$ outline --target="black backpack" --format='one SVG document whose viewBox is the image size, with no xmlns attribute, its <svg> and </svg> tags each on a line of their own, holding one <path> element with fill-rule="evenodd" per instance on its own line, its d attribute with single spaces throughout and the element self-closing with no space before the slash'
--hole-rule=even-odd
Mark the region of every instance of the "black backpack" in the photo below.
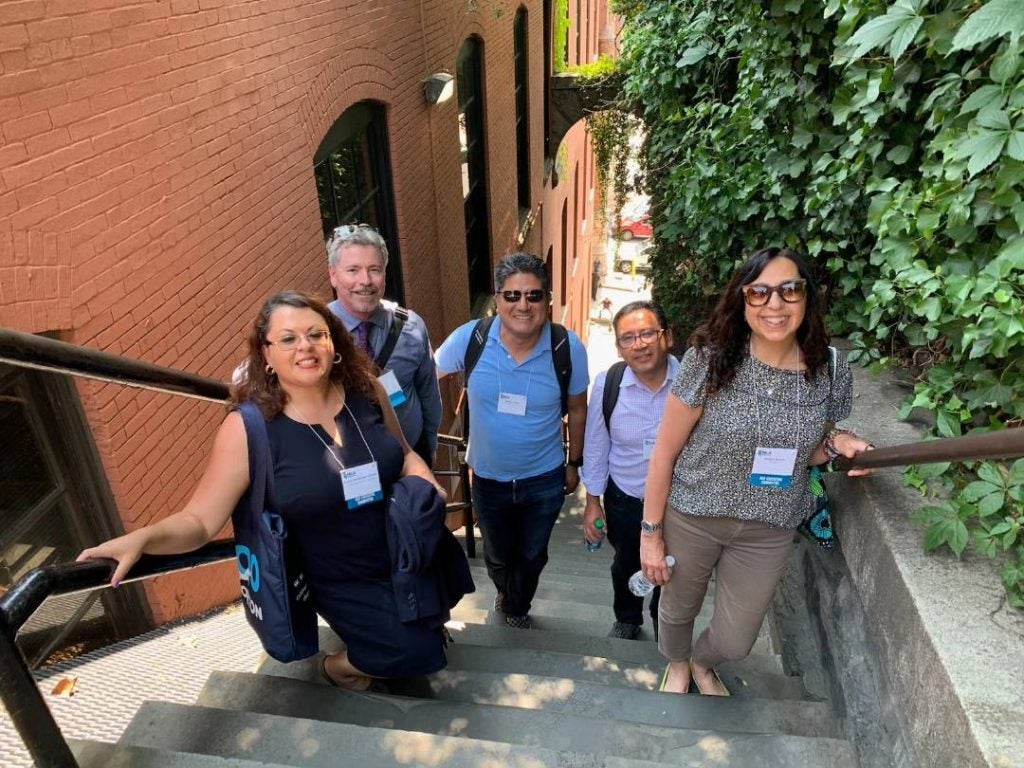
<svg viewBox="0 0 1024 768">
<path fill-rule="evenodd" d="M 552 359 L 561 394 L 561 412 L 564 417 L 568 411 L 568 393 L 572 372 L 572 364 L 569 343 L 568 332 L 564 326 L 551 322 L 550 326 L 551 348 Z M 491 316 L 479 320 L 473 330 L 464 358 L 464 382 L 467 387 L 472 372 L 481 355 L 496 316 Z"/>
<path fill-rule="evenodd" d="M 626 367 L 626 363 L 620 360 L 612 365 L 607 372 L 603 391 L 602 408 L 605 425 L 610 434 L 610 420 L 619 396 L 621 383 Z"/>
</svg>

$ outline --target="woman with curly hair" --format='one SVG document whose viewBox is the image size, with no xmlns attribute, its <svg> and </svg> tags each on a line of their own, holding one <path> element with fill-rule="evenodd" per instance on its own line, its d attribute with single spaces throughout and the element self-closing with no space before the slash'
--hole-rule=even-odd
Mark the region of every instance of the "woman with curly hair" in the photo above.
<svg viewBox="0 0 1024 768">
<path fill-rule="evenodd" d="M 390 487 L 402 476 L 417 475 L 436 485 L 433 474 L 406 442 L 389 399 L 376 378 L 370 359 L 356 347 L 341 323 L 322 302 L 298 291 L 283 291 L 267 300 L 253 323 L 248 342 L 247 374 L 233 388 L 232 403 L 256 402 L 266 419 L 274 470 L 276 504 L 301 555 L 315 607 L 347 645 L 345 650 L 324 658 L 321 670 L 330 683 L 353 689 L 366 689 L 373 677 L 413 677 L 437 671 L 445 665 L 442 629 L 399 621 L 391 582 L 391 566 L 385 530 L 386 505 Z M 249 485 L 247 438 L 241 415 L 233 410 L 218 429 L 205 472 L 186 507 L 165 519 L 84 551 L 78 559 L 111 558 L 119 562 L 111 580 L 115 588 L 141 554 L 171 554 L 191 551 L 210 541 L 224 526 Z M 342 468 L 364 468 L 376 473 L 378 493 L 356 498 L 339 478 Z"/>
<path fill-rule="evenodd" d="M 744 659 L 752 647 L 776 586 L 789 565 L 795 531 L 811 510 L 814 501 L 808 487 L 808 466 L 824 464 L 839 455 L 852 457 L 870 446 L 852 432 L 835 430 L 833 425 L 849 415 L 852 403 L 852 376 L 845 358 L 838 354 L 831 374 L 830 352 L 814 278 L 802 256 L 788 249 L 766 248 L 755 252 L 734 274 L 708 321 L 694 332 L 671 391 L 651 459 L 647 479 L 640 553 L 642 570 L 651 582 L 662 585 L 659 613 L 659 650 L 669 660 L 661 690 L 685 694 L 693 681 L 701 694 L 729 695 L 714 668 L 723 661 Z M 713 568 L 717 573 L 711 625 L 692 643 L 693 629 Z M 676 558 L 674 570 L 665 563 L 668 553 Z"/>
</svg>

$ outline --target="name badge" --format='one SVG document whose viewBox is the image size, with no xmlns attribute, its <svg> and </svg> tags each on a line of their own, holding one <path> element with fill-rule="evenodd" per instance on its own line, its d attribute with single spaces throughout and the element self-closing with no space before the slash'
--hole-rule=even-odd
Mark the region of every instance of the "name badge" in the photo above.
<svg viewBox="0 0 1024 768">
<path fill-rule="evenodd" d="M 396 408 L 406 402 L 407 398 L 396 377 L 393 371 L 388 370 L 377 378 L 384 388 L 389 398 L 391 405 Z"/>
<path fill-rule="evenodd" d="M 650 459 L 656 440 L 653 438 L 643 438 L 643 449 L 642 458 L 645 460 Z"/>
<path fill-rule="evenodd" d="M 749 482 L 752 487 L 790 488 L 797 454 L 797 448 L 762 447 L 756 447 Z"/>
<path fill-rule="evenodd" d="M 526 413 L 527 403 L 527 395 L 513 394 L 501 392 L 498 397 L 498 413 L 504 413 L 523 417 Z"/>
<path fill-rule="evenodd" d="M 344 469 L 341 473 L 341 477 L 348 508 L 353 509 L 384 499 L 376 461 L 372 461 L 368 463 Z"/>
</svg>

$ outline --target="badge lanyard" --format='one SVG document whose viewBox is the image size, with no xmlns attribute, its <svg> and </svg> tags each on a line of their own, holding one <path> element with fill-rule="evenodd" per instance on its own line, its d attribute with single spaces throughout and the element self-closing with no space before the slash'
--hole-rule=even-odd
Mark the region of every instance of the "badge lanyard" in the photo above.
<svg viewBox="0 0 1024 768">
<path fill-rule="evenodd" d="M 383 499 L 383 495 L 376 460 L 356 419 L 335 385 L 335 390 L 341 399 L 343 408 L 349 415 L 371 458 L 371 462 L 347 468 L 331 448 L 331 445 L 320 436 L 294 403 L 296 411 L 316 438 L 322 443 L 330 456 L 340 468 L 340 475 L 348 508 L 353 509 Z"/>
<path fill-rule="evenodd" d="M 499 413 L 505 413 L 518 416 L 524 416 L 526 412 L 528 397 L 532 382 L 532 378 L 535 366 L 531 365 L 527 383 L 526 392 L 522 395 L 503 392 L 501 373 L 501 363 L 499 358 L 497 368 L 498 390 L 498 404 L 497 408 Z"/>
<path fill-rule="evenodd" d="M 762 444 L 761 425 L 759 402 L 760 376 L 756 371 L 754 393 L 757 442 L 749 482 L 754 487 L 788 488 L 791 484 L 800 442 L 801 419 L 800 414 L 801 380 L 804 376 L 799 370 L 801 356 L 797 346 L 797 356 L 798 374 L 796 390 L 796 439 L 794 448 L 769 447 Z M 771 395 L 774 389 L 767 389 L 767 395 Z M 755 359 L 751 349 L 750 358 Z"/>
</svg>

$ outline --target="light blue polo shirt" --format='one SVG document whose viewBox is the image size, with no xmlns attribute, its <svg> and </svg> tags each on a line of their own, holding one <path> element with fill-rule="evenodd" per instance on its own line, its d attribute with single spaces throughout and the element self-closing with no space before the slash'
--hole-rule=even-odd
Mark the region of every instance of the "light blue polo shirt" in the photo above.
<svg viewBox="0 0 1024 768">
<path fill-rule="evenodd" d="M 552 358 L 549 323 L 545 324 L 537 344 L 521 363 L 517 363 L 500 339 L 501 319 L 497 318 L 490 328 L 488 340 L 472 373 L 468 388 L 470 412 L 470 439 L 467 462 L 479 476 L 494 480 L 508 481 L 541 475 L 565 464 L 562 441 L 561 394 Z M 473 320 L 457 328 L 435 352 L 437 370 L 447 373 L 463 370 L 466 351 L 477 320 Z M 569 394 L 577 395 L 586 391 L 589 381 L 586 351 L 577 335 L 570 330 L 568 336 L 572 366 Z M 525 416 L 498 412 L 498 392 L 526 396 L 527 402 Z"/>
</svg>

